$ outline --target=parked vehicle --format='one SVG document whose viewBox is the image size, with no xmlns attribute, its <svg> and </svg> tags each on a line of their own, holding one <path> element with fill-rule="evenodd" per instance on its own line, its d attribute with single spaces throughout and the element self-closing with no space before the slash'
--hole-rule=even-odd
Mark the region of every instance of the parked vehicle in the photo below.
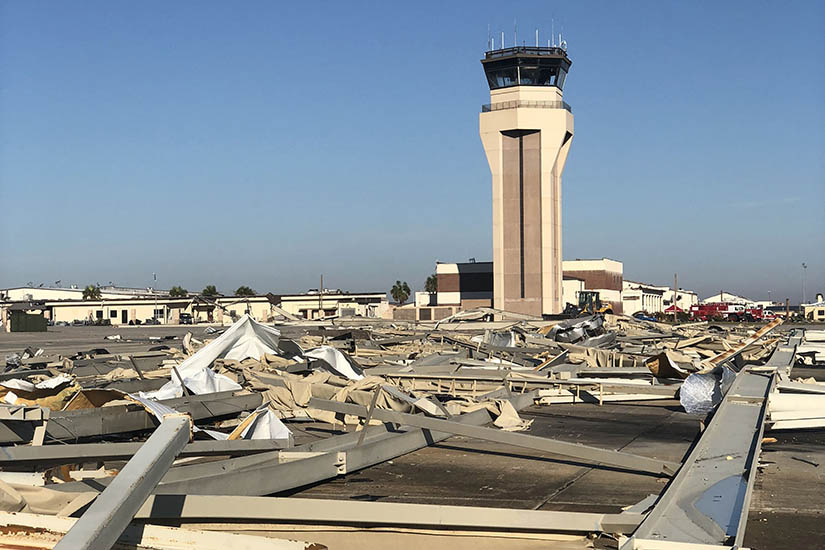
<svg viewBox="0 0 825 550">
<path fill-rule="evenodd" d="M 755 307 L 751 308 L 745 308 L 745 320 L 752 322 L 756 322 L 765 320 L 765 314 L 764 310 L 760 307 Z"/>
<path fill-rule="evenodd" d="M 744 305 L 725 302 L 715 302 L 717 303 L 699 304 L 691 306 L 690 311 L 691 319 L 699 321 L 727 321 L 738 322 L 746 319 L 746 309 Z"/>
<path fill-rule="evenodd" d="M 772 321 L 776 319 L 778 317 L 776 313 L 772 311 L 768 310 L 762 310 L 762 319 L 766 321 Z"/>
<path fill-rule="evenodd" d="M 155 318 L 147 318 L 143 323 L 143 324 L 148 325 L 159 325 L 161 324 L 160 320 L 159 320 Z"/>
<path fill-rule="evenodd" d="M 635 312 L 632 316 L 636 319 L 644 321 L 651 321 L 656 322 L 657 320 L 656 318 L 649 315 L 645 312 L 644 311 Z"/>
<path fill-rule="evenodd" d="M 193 316 L 189 313 L 180 313 L 179 318 L 179 323 L 182 324 L 194 324 L 194 321 Z"/>
</svg>

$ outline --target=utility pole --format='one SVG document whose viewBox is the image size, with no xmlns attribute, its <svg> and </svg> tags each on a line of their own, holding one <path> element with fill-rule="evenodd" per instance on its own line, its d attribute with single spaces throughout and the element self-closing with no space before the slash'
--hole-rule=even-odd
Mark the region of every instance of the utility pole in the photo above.
<svg viewBox="0 0 825 550">
<path fill-rule="evenodd" d="M 786 311 L 786 321 L 790 318 L 789 301 L 789 300 L 787 297 L 785 301 Z"/>
<path fill-rule="evenodd" d="M 157 274 L 153 272 L 153 290 L 154 298 L 153 317 L 152 317 L 155 321 L 157 318 L 157 287 L 156 289 L 157 283 Z"/>
<path fill-rule="evenodd" d="M 805 303 L 807 302 L 806 297 L 806 280 L 807 264 L 804 262 L 802 262 L 802 270 L 803 268 L 802 275 L 802 302 L 800 303 Z"/>
<path fill-rule="evenodd" d="M 320 319 L 324 316 L 323 303 L 323 296 L 324 288 L 323 277 L 322 273 L 320 277 L 319 298 L 319 311 L 318 315 Z"/>
<path fill-rule="evenodd" d="M 674 310 L 673 314 L 674 320 L 674 324 L 678 324 L 678 312 L 677 314 L 678 309 L 677 305 L 678 295 L 678 274 L 674 274 L 674 289 L 673 306 Z"/>
</svg>

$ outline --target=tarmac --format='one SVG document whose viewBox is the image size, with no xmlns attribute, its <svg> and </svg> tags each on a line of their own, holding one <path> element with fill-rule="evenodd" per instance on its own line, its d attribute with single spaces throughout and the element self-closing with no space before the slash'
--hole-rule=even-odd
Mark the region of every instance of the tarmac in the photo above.
<svg viewBox="0 0 825 550">
<path fill-rule="evenodd" d="M 406 455 L 389 462 L 296 492 L 294 496 L 305 497 L 548 510 L 615 513 L 665 489 L 668 479 L 575 464 L 546 454 L 455 436 L 444 442 Z M 757 476 L 744 543 L 755 550 L 821 548 L 825 535 L 825 512 L 822 508 L 822 489 L 825 484 L 825 433 L 821 431 L 765 432 L 778 441 L 763 445 L 762 464 Z M 687 454 L 699 432 L 699 419 L 684 413 L 676 400 L 624 403 L 556 405 L 526 408 L 521 414 L 522 418 L 535 420 L 527 433 L 670 460 L 680 461 Z M 312 437 L 310 429 L 304 428 L 303 437 Z M 825 369 L 817 378 L 825 380 Z"/>
</svg>

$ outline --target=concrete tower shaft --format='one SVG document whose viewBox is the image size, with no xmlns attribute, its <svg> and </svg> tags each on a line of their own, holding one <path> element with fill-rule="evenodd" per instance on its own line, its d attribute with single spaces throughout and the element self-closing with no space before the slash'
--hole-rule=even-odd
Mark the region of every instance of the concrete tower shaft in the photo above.
<svg viewBox="0 0 825 550">
<path fill-rule="evenodd" d="M 517 47 L 487 52 L 482 61 L 491 91 L 491 104 L 483 106 L 479 119 L 480 135 L 492 174 L 494 307 L 510 311 L 536 315 L 561 313 L 562 308 L 561 178 L 573 136 L 573 117 L 569 107 L 562 99 L 562 88 L 571 63 L 561 48 Z"/>
</svg>

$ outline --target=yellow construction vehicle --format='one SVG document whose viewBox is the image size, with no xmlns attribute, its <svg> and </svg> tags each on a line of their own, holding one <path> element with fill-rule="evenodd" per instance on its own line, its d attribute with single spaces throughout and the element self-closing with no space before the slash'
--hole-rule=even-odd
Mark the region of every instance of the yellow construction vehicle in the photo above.
<svg viewBox="0 0 825 550">
<path fill-rule="evenodd" d="M 605 314 L 613 314 L 612 306 L 608 303 L 602 303 L 600 299 L 600 293 L 597 291 L 580 291 L 578 294 L 578 303 L 579 315 L 590 315 L 598 313 Z"/>
</svg>

